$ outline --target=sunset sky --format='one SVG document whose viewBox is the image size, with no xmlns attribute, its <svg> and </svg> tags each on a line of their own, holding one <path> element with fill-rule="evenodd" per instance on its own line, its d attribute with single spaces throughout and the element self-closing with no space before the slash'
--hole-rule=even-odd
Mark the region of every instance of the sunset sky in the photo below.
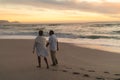
<svg viewBox="0 0 120 80">
<path fill-rule="evenodd" d="M 0 0 L 0 20 L 18 21 L 24 23 L 57 23 L 61 22 L 65 23 L 72 22 L 82 22 L 105 21 L 120 21 L 120 0 Z"/>
</svg>

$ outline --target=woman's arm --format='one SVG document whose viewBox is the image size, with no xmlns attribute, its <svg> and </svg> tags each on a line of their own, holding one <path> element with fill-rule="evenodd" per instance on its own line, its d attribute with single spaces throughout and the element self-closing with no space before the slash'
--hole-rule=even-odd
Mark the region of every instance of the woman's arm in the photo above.
<svg viewBox="0 0 120 80">
<path fill-rule="evenodd" d="M 33 50 L 33 54 L 34 54 L 36 46 L 36 44 L 38 43 L 34 42 Z"/>
</svg>

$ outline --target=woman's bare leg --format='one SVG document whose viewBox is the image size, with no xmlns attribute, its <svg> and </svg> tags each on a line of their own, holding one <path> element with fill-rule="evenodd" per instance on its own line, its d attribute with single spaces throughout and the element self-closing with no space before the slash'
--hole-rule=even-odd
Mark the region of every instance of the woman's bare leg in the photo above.
<svg viewBox="0 0 120 80">
<path fill-rule="evenodd" d="M 40 68 L 41 66 L 41 58 L 42 57 L 38 56 L 38 66 L 36 67 Z"/>
<path fill-rule="evenodd" d="M 45 62 L 47 66 L 47 70 L 49 67 L 48 62 L 46 57 L 44 57 Z"/>
</svg>

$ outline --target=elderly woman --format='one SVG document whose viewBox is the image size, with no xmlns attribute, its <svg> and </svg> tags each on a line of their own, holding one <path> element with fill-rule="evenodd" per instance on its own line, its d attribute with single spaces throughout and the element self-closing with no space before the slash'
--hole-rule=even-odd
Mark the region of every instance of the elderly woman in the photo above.
<svg viewBox="0 0 120 80">
<path fill-rule="evenodd" d="M 45 62 L 47 66 L 47 70 L 49 67 L 47 59 L 48 53 L 48 52 L 46 48 L 46 40 L 43 36 L 43 31 L 41 29 L 39 32 L 39 36 L 36 37 L 33 49 L 33 55 L 35 50 L 36 50 L 36 53 L 38 57 L 38 66 L 36 67 L 40 68 L 41 66 L 41 57 L 44 57 Z"/>
</svg>

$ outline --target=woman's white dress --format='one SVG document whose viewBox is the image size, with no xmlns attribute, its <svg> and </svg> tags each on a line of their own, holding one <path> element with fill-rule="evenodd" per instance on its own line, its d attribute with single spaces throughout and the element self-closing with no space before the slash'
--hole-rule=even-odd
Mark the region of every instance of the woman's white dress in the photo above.
<svg viewBox="0 0 120 80">
<path fill-rule="evenodd" d="M 36 52 L 37 56 L 41 56 L 45 57 L 48 56 L 48 52 L 46 46 L 46 40 L 43 36 L 40 36 L 36 37 L 33 49 L 35 50 L 36 48 Z"/>
</svg>

